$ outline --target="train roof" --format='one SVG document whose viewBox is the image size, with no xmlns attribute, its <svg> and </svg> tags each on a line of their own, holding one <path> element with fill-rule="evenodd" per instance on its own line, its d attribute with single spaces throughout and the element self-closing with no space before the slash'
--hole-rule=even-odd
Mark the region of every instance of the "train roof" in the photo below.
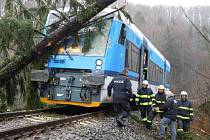
<svg viewBox="0 0 210 140">
<path fill-rule="evenodd" d="M 102 16 L 107 14 L 110 13 L 111 13 L 117 10 L 118 9 L 111 8 L 109 7 L 104 9 L 94 17 L 91 19 L 93 19 L 98 16 Z M 69 7 L 64 7 L 66 8 L 60 8 L 56 10 L 50 10 L 49 14 L 53 13 L 57 14 L 55 13 L 58 13 L 58 11 L 67 13 L 69 11 Z M 113 14 L 110 14 L 114 16 L 114 12 Z"/>
</svg>

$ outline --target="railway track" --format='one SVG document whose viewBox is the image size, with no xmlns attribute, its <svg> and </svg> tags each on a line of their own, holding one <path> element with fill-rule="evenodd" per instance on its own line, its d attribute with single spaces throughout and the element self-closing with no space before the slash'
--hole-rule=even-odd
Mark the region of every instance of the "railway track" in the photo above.
<svg viewBox="0 0 210 140">
<path fill-rule="evenodd" d="M 0 113 L 0 121 L 9 120 L 16 118 L 20 118 L 27 117 L 36 116 L 42 113 L 49 112 L 54 110 L 58 108 L 51 108 L 49 109 L 42 109 L 36 110 L 20 111 L 10 112 Z"/>
<path fill-rule="evenodd" d="M 74 115 L 66 118 L 64 118 L 57 120 L 50 121 L 37 124 L 23 127 L 16 128 L 10 129 L 3 131 L 0 132 L 0 140 L 11 139 L 17 139 L 23 137 L 27 137 L 37 133 L 44 132 L 45 130 L 49 130 L 53 129 L 57 127 L 59 127 L 70 124 L 73 121 L 81 119 L 87 117 L 95 116 L 99 115 L 103 113 L 103 111 L 96 111 L 98 112 L 87 113 L 78 115 Z"/>
</svg>

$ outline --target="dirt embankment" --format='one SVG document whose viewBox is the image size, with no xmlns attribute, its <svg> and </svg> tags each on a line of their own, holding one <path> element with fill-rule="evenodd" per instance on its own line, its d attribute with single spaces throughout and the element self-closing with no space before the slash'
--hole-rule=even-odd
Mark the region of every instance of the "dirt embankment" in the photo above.
<svg viewBox="0 0 210 140">
<path fill-rule="evenodd" d="M 195 135 L 201 138 L 202 139 L 206 140 L 210 139 L 210 100 L 208 101 L 197 108 L 194 113 L 195 115 L 194 120 L 191 125 L 191 132 Z"/>
</svg>

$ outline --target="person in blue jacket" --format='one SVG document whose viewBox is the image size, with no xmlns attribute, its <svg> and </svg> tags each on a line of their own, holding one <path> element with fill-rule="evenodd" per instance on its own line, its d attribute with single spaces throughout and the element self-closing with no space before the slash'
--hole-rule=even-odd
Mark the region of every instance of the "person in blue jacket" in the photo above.
<svg viewBox="0 0 210 140">
<path fill-rule="evenodd" d="M 161 139 L 165 138 L 165 133 L 167 125 L 168 126 L 170 126 L 171 132 L 171 140 L 176 140 L 176 127 L 177 111 L 177 102 L 174 98 L 174 94 L 170 91 L 167 91 L 166 94 L 167 98 L 165 104 L 161 105 L 160 107 L 156 107 L 155 109 L 156 111 L 163 110 L 163 112 L 164 110 L 163 117 L 160 122 L 160 132 L 158 137 L 157 138 Z"/>
</svg>

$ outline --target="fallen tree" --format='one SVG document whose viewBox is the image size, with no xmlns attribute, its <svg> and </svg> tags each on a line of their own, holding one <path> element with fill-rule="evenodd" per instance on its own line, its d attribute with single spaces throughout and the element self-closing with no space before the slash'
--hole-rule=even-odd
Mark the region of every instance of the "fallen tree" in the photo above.
<svg viewBox="0 0 210 140">
<path fill-rule="evenodd" d="M 8 62 L 3 63 L 0 67 L 0 86 L 2 86 L 5 81 L 5 80 L 9 79 L 26 67 L 29 64 L 35 61 L 44 55 L 46 55 L 49 51 L 53 49 L 57 46 L 56 44 L 60 41 L 75 33 L 81 29 L 85 23 L 86 23 L 93 17 L 105 8 L 117 0 L 97 0 L 95 3 L 85 9 L 80 11 L 79 13 L 72 17 L 68 19 L 68 22 L 64 25 L 60 26 L 59 28 L 52 32 L 46 37 L 34 46 L 29 52 L 24 55 L 17 57 L 15 57 Z"/>
</svg>

